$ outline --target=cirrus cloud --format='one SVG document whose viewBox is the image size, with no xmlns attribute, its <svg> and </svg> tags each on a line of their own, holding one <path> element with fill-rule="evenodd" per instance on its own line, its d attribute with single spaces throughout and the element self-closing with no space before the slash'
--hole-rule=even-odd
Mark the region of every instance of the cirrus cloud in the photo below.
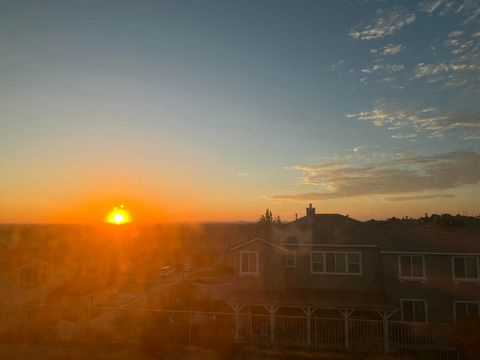
<svg viewBox="0 0 480 360">
<path fill-rule="evenodd" d="M 424 134 L 431 138 L 440 138 L 453 137 L 465 140 L 480 140 L 480 111 L 459 111 L 443 112 L 433 107 L 412 109 L 382 104 L 368 111 L 350 114 L 346 114 L 348 118 L 369 122 L 376 126 L 387 126 L 389 130 L 394 131 L 393 138 L 402 139 L 407 139 L 412 138 L 420 134 Z"/>
<path fill-rule="evenodd" d="M 395 8 L 384 14 L 382 10 L 379 15 L 373 20 L 371 24 L 361 26 L 356 29 L 351 31 L 349 35 L 354 39 L 359 40 L 369 40 L 380 39 L 393 34 L 399 30 L 415 21 L 416 17 L 414 13 L 406 11 L 404 8 Z"/>
</svg>

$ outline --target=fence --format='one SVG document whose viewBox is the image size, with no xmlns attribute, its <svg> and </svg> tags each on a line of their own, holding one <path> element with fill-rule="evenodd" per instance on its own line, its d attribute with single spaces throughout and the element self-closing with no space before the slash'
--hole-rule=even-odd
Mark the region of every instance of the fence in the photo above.
<svg viewBox="0 0 480 360">
<path fill-rule="evenodd" d="M 213 342 L 230 341 L 252 347 L 261 348 L 272 347 L 286 349 L 301 349 L 313 351 L 344 351 L 364 353 L 400 353 L 420 351 L 434 351 L 438 353 L 434 358 L 455 359 L 457 354 L 454 344 L 455 329 L 453 324 L 395 322 L 391 321 L 358 319 L 350 318 L 347 322 L 342 318 L 327 318 L 311 316 L 264 315 L 247 313 L 232 313 L 141 309 L 87 308 L 74 307 L 18 306 L 4 306 L 0 331 L 5 332 L 13 329 L 16 334 L 30 334 L 34 332 L 51 333 L 63 340 L 90 334 L 103 335 L 116 342 L 129 341 L 139 341 L 148 334 L 154 334 L 159 342 L 167 333 L 170 340 L 187 345 L 207 346 Z"/>
</svg>

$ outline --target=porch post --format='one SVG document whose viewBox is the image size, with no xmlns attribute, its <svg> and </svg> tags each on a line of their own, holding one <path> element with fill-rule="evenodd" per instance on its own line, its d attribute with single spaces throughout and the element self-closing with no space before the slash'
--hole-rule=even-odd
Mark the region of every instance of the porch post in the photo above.
<svg viewBox="0 0 480 360">
<path fill-rule="evenodd" d="M 383 340 L 384 346 L 384 355 L 388 354 L 389 348 L 389 331 L 388 322 L 389 318 L 398 310 L 392 310 L 388 311 L 383 310 L 385 311 L 378 311 L 378 313 L 381 317 L 383 321 L 383 336 L 384 342 Z"/>
<path fill-rule="evenodd" d="M 271 339 L 271 343 L 273 344 L 275 340 L 275 314 L 278 310 L 279 308 L 278 306 L 270 305 L 265 306 L 265 307 L 270 314 L 270 319 L 271 327 L 270 325 Z"/>
<path fill-rule="evenodd" d="M 345 349 L 349 349 L 350 345 L 349 332 L 349 326 L 348 319 L 353 312 L 355 310 L 349 309 L 345 309 L 343 310 L 339 310 L 344 319 L 344 323 L 345 341 Z"/>
<path fill-rule="evenodd" d="M 317 309 L 313 307 L 303 307 L 301 308 L 306 315 L 307 317 L 307 333 L 308 345 L 311 345 L 312 341 L 311 336 L 311 317 L 315 311 Z"/>
<path fill-rule="evenodd" d="M 240 311 L 245 307 L 242 305 L 234 304 L 230 304 L 235 313 L 235 339 L 238 340 L 240 336 L 239 331 L 240 316 L 239 318 Z"/>
<path fill-rule="evenodd" d="M 188 331 L 188 345 L 191 346 L 192 344 L 192 322 L 191 320 L 192 312 L 191 309 L 188 313 Z"/>
</svg>

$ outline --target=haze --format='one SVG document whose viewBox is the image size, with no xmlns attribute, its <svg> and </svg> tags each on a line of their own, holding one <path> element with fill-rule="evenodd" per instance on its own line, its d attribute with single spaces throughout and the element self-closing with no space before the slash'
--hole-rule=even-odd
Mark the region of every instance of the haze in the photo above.
<svg viewBox="0 0 480 360">
<path fill-rule="evenodd" d="M 265 207 L 289 221 L 312 200 L 321 213 L 340 213 L 363 219 L 445 212 L 477 215 L 480 203 L 480 47 L 479 4 L 475 2 L 419 1 L 384 2 L 370 1 L 173 1 L 0 1 L 0 222 L 100 223 L 113 206 L 126 204 L 134 220 L 147 222 L 256 220 Z"/>
</svg>

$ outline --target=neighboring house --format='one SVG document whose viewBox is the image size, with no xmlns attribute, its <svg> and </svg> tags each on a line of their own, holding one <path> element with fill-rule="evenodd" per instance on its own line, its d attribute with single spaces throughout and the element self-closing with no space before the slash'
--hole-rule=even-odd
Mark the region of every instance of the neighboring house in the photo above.
<svg viewBox="0 0 480 360">
<path fill-rule="evenodd" d="M 466 316 L 479 316 L 480 292 L 480 229 L 472 227 L 447 228 L 425 224 L 401 222 L 391 224 L 387 222 L 361 222 L 342 215 L 315 214 L 315 209 L 310 205 L 305 216 L 265 236 L 253 238 L 230 248 L 231 260 L 235 270 L 234 289 L 227 300 L 236 312 L 249 307 L 273 314 L 279 311 L 290 313 L 323 314 L 330 316 L 381 318 L 417 322 L 450 322 Z"/>
<path fill-rule="evenodd" d="M 225 265 L 227 261 L 225 255 L 227 250 L 236 244 L 246 241 L 254 236 L 256 231 L 256 224 L 252 223 L 208 223 L 199 225 L 184 225 L 180 238 L 182 245 L 182 255 L 184 261 L 190 263 L 196 267 L 208 267 L 212 266 Z"/>
<path fill-rule="evenodd" d="M 0 331 L 4 331 L 17 325 L 24 320 L 24 316 L 35 312 L 36 305 L 45 304 L 47 298 L 51 291 L 67 281 L 70 276 L 69 271 L 64 268 L 61 264 L 55 263 L 51 260 L 36 252 L 24 251 L 4 251 L 5 260 L 0 270 L 0 301 L 3 313 Z"/>
<path fill-rule="evenodd" d="M 53 308 L 57 308 L 61 319 L 68 320 L 80 324 L 86 323 L 89 319 L 93 319 L 104 313 L 109 311 L 116 298 L 116 284 L 110 282 L 105 279 L 86 276 L 74 276 L 68 281 L 50 293 L 48 299 L 48 304 Z"/>
</svg>

